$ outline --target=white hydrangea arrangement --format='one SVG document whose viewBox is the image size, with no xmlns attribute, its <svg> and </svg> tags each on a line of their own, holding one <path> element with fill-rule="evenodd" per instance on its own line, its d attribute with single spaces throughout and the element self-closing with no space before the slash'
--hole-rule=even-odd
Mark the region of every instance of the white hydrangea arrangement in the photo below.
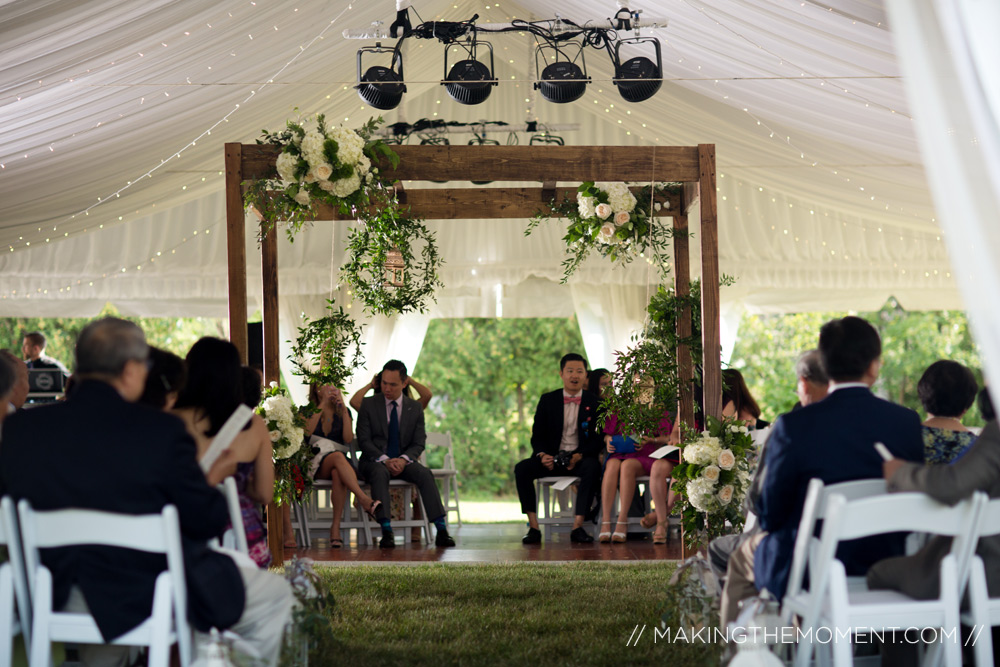
<svg viewBox="0 0 1000 667">
<path fill-rule="evenodd" d="M 268 429 L 273 449 L 272 457 L 275 469 L 275 482 L 274 499 L 277 504 L 303 498 L 311 492 L 312 484 L 307 472 L 313 451 L 305 444 L 305 420 L 301 412 L 293 403 L 285 390 L 275 382 L 271 382 L 256 410 L 257 414 L 262 417 Z"/>
<path fill-rule="evenodd" d="M 649 250 L 652 258 L 666 258 L 669 240 L 672 236 L 672 227 L 656 224 L 656 216 L 667 213 L 670 206 L 669 194 L 680 192 L 680 184 L 654 184 L 645 186 L 637 197 L 624 182 L 584 182 L 578 189 L 575 201 L 567 199 L 561 203 L 553 202 L 551 210 L 569 219 L 569 225 L 564 240 L 572 256 L 563 263 L 565 275 L 564 280 L 570 276 L 593 248 L 603 256 L 626 264 Z M 542 221 L 549 217 L 543 213 L 534 217 L 526 233 L 530 233 Z"/>
<path fill-rule="evenodd" d="M 265 232 L 280 221 L 288 221 L 288 233 L 290 240 L 307 220 L 312 219 L 313 204 L 327 204 L 343 212 L 354 211 L 363 216 L 359 209 L 369 205 L 372 188 L 380 187 L 379 169 L 372 163 L 377 156 L 385 156 L 394 167 L 398 164 L 398 157 L 382 140 L 371 138 L 382 119 L 371 120 L 358 130 L 341 127 L 328 127 L 323 114 L 300 121 L 289 121 L 285 130 L 273 133 L 265 131 L 258 143 L 280 146 L 281 151 L 276 160 L 277 179 L 263 179 L 253 182 L 245 197 L 245 204 L 254 206 L 263 217 L 261 232 Z"/>
<path fill-rule="evenodd" d="M 742 530 L 744 518 L 740 507 L 750 485 L 753 442 L 748 429 L 743 423 L 730 418 L 721 421 L 710 417 L 706 421 L 707 430 L 692 433 L 685 441 L 682 451 L 682 462 L 674 469 L 672 476 L 677 483 L 682 506 L 682 522 L 685 528 L 685 540 L 693 550 L 704 538 L 712 539 L 728 532 L 738 532 Z"/>
</svg>

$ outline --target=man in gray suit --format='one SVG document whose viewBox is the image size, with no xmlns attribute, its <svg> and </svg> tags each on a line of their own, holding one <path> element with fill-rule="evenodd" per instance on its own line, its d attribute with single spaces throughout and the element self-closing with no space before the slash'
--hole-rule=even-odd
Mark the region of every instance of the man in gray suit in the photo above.
<svg viewBox="0 0 1000 667">
<path fill-rule="evenodd" d="M 439 547 L 455 546 L 454 540 L 449 536 L 446 525 L 446 515 L 437 485 L 430 470 L 417 462 L 426 444 L 426 436 L 423 411 L 419 402 L 403 395 L 403 391 L 408 382 L 406 366 L 401 361 L 391 360 L 384 365 L 381 375 L 381 392 L 364 399 L 359 410 L 356 433 L 361 453 L 359 464 L 360 475 L 371 485 L 372 497 L 382 502 L 375 515 L 382 528 L 381 548 L 393 548 L 395 544 L 388 511 L 390 506 L 389 483 L 392 477 L 416 483 L 429 519 L 435 524 L 437 530 L 435 544 Z"/>
</svg>

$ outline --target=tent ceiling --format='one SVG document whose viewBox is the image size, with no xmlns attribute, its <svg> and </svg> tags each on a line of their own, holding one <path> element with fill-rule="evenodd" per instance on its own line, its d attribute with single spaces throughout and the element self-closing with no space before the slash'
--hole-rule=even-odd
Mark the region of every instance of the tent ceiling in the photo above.
<svg viewBox="0 0 1000 667">
<path fill-rule="evenodd" d="M 132 304 L 147 314 L 226 313 L 222 143 L 254 141 L 262 128 L 276 129 L 299 112 L 325 112 L 330 119 L 355 127 L 374 114 L 354 92 L 356 49 L 368 42 L 341 39 L 341 30 L 394 19 L 392 0 L 349 4 L 341 0 L 287 2 L 128 0 L 0 0 L 0 249 L 0 314 L 90 312 L 108 299 Z M 894 294 L 909 308 L 955 307 L 959 301 L 934 213 L 881 3 L 874 0 L 660 0 L 636 1 L 633 7 L 671 22 L 661 36 L 666 82 L 654 99 L 629 105 L 616 93 L 606 55 L 589 49 L 586 62 L 593 81 L 583 99 L 568 105 L 551 104 L 532 94 L 533 57 L 527 36 L 492 35 L 500 83 L 485 104 L 470 108 L 453 102 L 442 89 L 443 45 L 411 40 L 405 53 L 408 90 L 401 108 L 384 114 L 387 121 L 427 119 L 580 124 L 562 136 L 571 144 L 717 144 L 722 271 L 738 276 L 738 285 L 723 296 L 761 310 L 873 307 Z M 559 279 L 560 233 L 555 222 L 525 240 L 520 221 L 432 222 L 439 231 L 449 290 L 459 293 L 521 284 L 531 276 Z M 430 0 L 414 4 L 424 20 L 462 20 L 478 13 L 483 23 L 560 15 L 574 20 L 601 19 L 616 11 L 610 0 Z M 281 291 L 290 294 L 326 294 L 347 226 L 320 223 L 303 242 L 281 247 Z M 578 281 L 644 284 L 650 273 L 644 265 L 617 272 L 594 260 L 579 274 Z"/>
</svg>

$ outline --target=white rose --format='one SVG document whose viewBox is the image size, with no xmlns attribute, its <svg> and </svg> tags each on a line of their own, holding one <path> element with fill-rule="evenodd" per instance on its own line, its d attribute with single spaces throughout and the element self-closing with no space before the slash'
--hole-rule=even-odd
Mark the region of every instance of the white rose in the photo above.
<svg viewBox="0 0 1000 667">
<path fill-rule="evenodd" d="M 278 383 L 276 381 L 272 381 L 269 383 L 269 387 L 272 388 L 276 388 L 278 387 Z"/>
<path fill-rule="evenodd" d="M 660 211 L 662 207 L 660 203 L 659 202 L 655 202 L 657 203 L 654 203 L 654 210 L 658 212 Z"/>
<path fill-rule="evenodd" d="M 703 470 L 702 475 L 704 478 L 714 483 L 719 479 L 720 471 L 719 467 L 714 465 L 709 465 Z"/>
<path fill-rule="evenodd" d="M 304 189 L 300 189 L 294 198 L 296 202 L 304 206 L 308 206 L 310 202 L 310 197 L 308 191 Z"/>
<path fill-rule="evenodd" d="M 281 433 L 278 429 L 269 431 L 269 436 L 272 443 L 277 443 L 281 438 Z"/>
<path fill-rule="evenodd" d="M 731 485 L 724 485 L 720 490 L 717 496 L 721 504 L 726 505 L 733 499 L 734 491 L 734 487 Z"/>
<path fill-rule="evenodd" d="M 326 181 L 325 180 L 329 179 L 332 174 L 332 166 L 325 162 L 321 164 L 316 166 L 312 171 L 317 179 Z"/>
<path fill-rule="evenodd" d="M 601 228 L 599 232 L 600 241 L 606 244 L 612 243 L 612 239 L 615 233 L 615 228 L 613 224 L 609 223 L 605 223 Z"/>
<path fill-rule="evenodd" d="M 327 192 L 333 192 L 335 186 L 333 182 L 328 180 L 325 180 L 319 183 L 319 187 L 323 190 Z"/>
<path fill-rule="evenodd" d="M 599 203 L 595 208 L 595 212 L 598 217 L 603 220 L 607 219 L 612 213 L 612 209 L 610 205 L 605 203 Z"/>
<path fill-rule="evenodd" d="M 628 223 L 630 219 L 629 213 L 625 212 L 617 212 L 614 219 L 616 225 L 619 227 Z"/>
<path fill-rule="evenodd" d="M 306 174 L 303 179 L 305 183 L 312 183 L 316 182 L 317 178 L 313 169 L 310 169 Z"/>
<path fill-rule="evenodd" d="M 749 434 L 749 429 L 745 426 L 741 426 L 740 428 L 740 432 L 743 434 Z"/>
<path fill-rule="evenodd" d="M 736 461 L 734 453 L 729 449 L 723 449 L 718 456 L 718 465 L 723 470 L 728 470 L 732 469 Z"/>
</svg>

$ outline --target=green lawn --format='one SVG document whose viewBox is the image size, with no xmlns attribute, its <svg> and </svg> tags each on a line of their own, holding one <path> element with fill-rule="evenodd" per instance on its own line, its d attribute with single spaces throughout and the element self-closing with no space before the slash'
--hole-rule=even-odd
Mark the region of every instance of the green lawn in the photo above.
<svg viewBox="0 0 1000 667">
<path fill-rule="evenodd" d="M 545 564 L 522 563 L 518 564 L 337 567 L 321 570 L 336 599 L 332 642 L 326 644 L 321 655 L 314 655 L 309 664 L 412 665 L 627 665 L 670 663 L 671 667 L 701 666 L 713 662 L 703 645 L 669 644 L 661 637 L 655 644 L 653 627 L 659 627 L 660 607 L 674 564 L 662 563 L 613 564 L 599 563 Z M 647 626 L 639 641 L 628 643 L 637 626 Z"/>
</svg>

